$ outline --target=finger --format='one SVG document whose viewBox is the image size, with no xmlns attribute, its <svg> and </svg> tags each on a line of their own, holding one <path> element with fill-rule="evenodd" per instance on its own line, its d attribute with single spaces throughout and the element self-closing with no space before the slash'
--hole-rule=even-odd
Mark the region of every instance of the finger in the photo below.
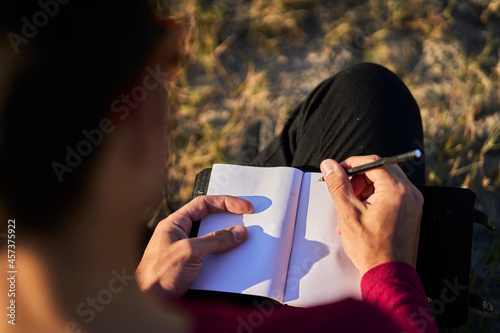
<svg viewBox="0 0 500 333">
<path fill-rule="evenodd" d="M 390 170 L 395 177 L 402 181 L 408 180 L 407 176 L 398 164 L 393 164 L 386 167 L 388 168 L 386 169 Z"/>
<path fill-rule="evenodd" d="M 365 192 L 367 188 L 372 184 L 372 181 L 366 177 L 364 173 L 356 174 L 351 177 L 351 185 L 353 189 L 354 194 L 359 198 L 361 193 Z M 339 164 L 345 169 L 347 169 L 366 164 L 373 162 L 381 158 L 376 155 L 369 156 L 353 156 L 342 162 Z"/>
<path fill-rule="evenodd" d="M 363 173 L 367 184 L 375 183 L 376 182 L 393 181 L 397 179 L 401 180 L 406 177 L 402 171 L 397 164 L 396 164 L 386 166 L 377 168 L 367 171 Z M 353 156 L 349 158 L 341 163 L 342 167 L 346 168 L 350 168 L 374 162 L 381 159 L 380 156 L 374 155 L 368 155 L 366 156 Z M 359 191 L 359 187 L 357 187 L 355 191 Z M 356 184 L 356 186 L 360 186 L 360 184 Z"/>
<path fill-rule="evenodd" d="M 229 212 L 239 214 L 251 213 L 253 210 L 253 206 L 251 202 L 241 198 L 231 196 L 222 195 L 218 196 L 198 196 L 180 209 L 172 214 L 176 224 L 188 234 L 189 234 L 193 221 L 197 221 L 205 217 L 209 214 L 216 213 Z"/>
<path fill-rule="evenodd" d="M 337 209 L 337 214 L 344 215 L 350 215 L 354 214 L 354 208 L 358 200 L 353 192 L 352 188 L 347 175 L 342 167 L 336 161 L 329 159 L 323 161 L 320 166 L 324 178 Z"/>
<path fill-rule="evenodd" d="M 360 198 L 360 200 L 365 200 L 371 196 L 374 192 L 374 188 L 373 184 L 370 184 L 370 185 L 363 189 L 363 190 L 360 194 L 359 192 L 358 198 Z"/>
<path fill-rule="evenodd" d="M 238 214 L 252 213 L 253 209 L 253 204 L 249 201 L 245 199 L 233 196 L 225 195 L 213 195 L 211 196 L 202 196 L 198 197 L 201 202 L 200 206 L 203 208 L 206 208 L 206 212 L 198 211 L 202 212 L 203 216 L 194 216 L 194 218 L 199 219 L 204 217 L 209 214 L 216 213 L 228 212 Z"/>
<path fill-rule="evenodd" d="M 210 254 L 224 252 L 232 249 L 242 244 L 248 235 L 247 229 L 241 225 L 237 225 L 229 228 L 216 231 L 202 237 L 190 239 L 192 247 L 193 253 L 203 258 Z"/>
<path fill-rule="evenodd" d="M 355 196 L 359 197 L 360 194 L 364 192 L 367 188 L 372 187 L 372 183 L 366 178 L 364 174 L 356 174 L 351 177 L 350 182 Z"/>
<path fill-rule="evenodd" d="M 381 157 L 377 155 L 367 155 L 365 156 L 352 156 L 340 163 L 341 166 L 345 169 L 352 168 L 363 165 L 371 163 L 381 159 Z"/>
</svg>

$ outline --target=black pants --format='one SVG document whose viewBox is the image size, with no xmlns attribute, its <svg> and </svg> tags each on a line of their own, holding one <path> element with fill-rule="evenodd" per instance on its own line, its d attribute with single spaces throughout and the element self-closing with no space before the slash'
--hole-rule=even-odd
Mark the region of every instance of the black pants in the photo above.
<svg viewBox="0 0 500 333">
<path fill-rule="evenodd" d="M 281 134 L 272 141 L 254 160 L 254 164 L 270 166 L 292 166 L 307 170 L 317 170 L 322 160 L 331 158 L 340 162 L 351 156 L 377 154 L 383 158 L 419 148 L 423 151 L 423 133 L 419 107 L 406 86 L 394 73 L 381 66 L 368 63 L 361 63 L 348 68 L 321 83 L 294 111 L 287 121 Z M 410 180 L 416 185 L 424 185 L 425 175 L 425 158 L 403 163 L 400 165 Z"/>
</svg>

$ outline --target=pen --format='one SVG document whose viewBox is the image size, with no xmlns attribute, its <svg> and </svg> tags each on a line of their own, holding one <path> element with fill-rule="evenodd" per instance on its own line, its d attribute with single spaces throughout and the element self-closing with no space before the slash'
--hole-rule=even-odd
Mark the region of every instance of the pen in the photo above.
<svg viewBox="0 0 500 333">
<path fill-rule="evenodd" d="M 363 165 L 351 168 L 345 170 L 348 176 L 356 174 L 361 173 L 377 168 L 392 164 L 399 163 L 413 159 L 417 158 L 417 159 L 421 157 L 421 152 L 418 148 L 414 150 L 406 153 L 401 154 L 391 157 L 381 158 L 380 160 Z M 324 182 L 324 176 L 317 180 Z"/>
</svg>

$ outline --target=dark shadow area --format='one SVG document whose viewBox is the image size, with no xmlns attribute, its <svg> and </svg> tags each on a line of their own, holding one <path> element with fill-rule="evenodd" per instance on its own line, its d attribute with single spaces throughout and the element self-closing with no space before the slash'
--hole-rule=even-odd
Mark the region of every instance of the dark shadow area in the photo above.
<svg viewBox="0 0 500 333">
<path fill-rule="evenodd" d="M 272 204 L 272 200 L 267 197 L 263 196 L 241 196 L 239 197 L 249 201 L 253 204 L 254 208 L 252 214 L 257 214 L 262 212 L 268 209 Z"/>
</svg>

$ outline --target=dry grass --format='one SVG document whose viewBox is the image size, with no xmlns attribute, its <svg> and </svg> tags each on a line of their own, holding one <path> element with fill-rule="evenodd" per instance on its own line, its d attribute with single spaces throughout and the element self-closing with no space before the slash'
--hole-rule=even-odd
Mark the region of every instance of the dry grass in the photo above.
<svg viewBox="0 0 500 333">
<path fill-rule="evenodd" d="M 421 107 L 425 133 L 428 184 L 459 186 L 473 189 L 479 195 L 478 206 L 500 224 L 500 99 L 498 94 L 500 82 L 500 0 L 443 1 L 437 0 L 386 1 L 368 0 L 363 1 L 277 0 L 223 0 L 209 1 L 177 0 L 179 12 L 191 18 L 190 64 L 181 78 L 171 90 L 171 103 L 174 110 L 174 129 L 172 133 L 172 163 L 175 167 L 170 170 L 171 186 L 167 204 L 170 210 L 176 209 L 189 200 L 196 173 L 218 162 L 246 162 L 274 135 L 279 133 L 289 111 L 323 79 L 356 62 L 371 61 L 384 65 L 399 75 L 409 87 Z M 476 242 L 492 243 L 491 249 L 474 248 L 486 258 L 473 264 L 473 269 L 484 271 L 473 276 L 473 291 L 485 294 L 493 292 L 485 281 L 498 284 L 498 267 L 500 252 L 498 237 L 486 236 Z M 479 330 L 498 325 L 498 312 L 488 316 L 472 315 L 464 330 Z M 490 301 L 499 296 L 489 294 Z"/>
</svg>

